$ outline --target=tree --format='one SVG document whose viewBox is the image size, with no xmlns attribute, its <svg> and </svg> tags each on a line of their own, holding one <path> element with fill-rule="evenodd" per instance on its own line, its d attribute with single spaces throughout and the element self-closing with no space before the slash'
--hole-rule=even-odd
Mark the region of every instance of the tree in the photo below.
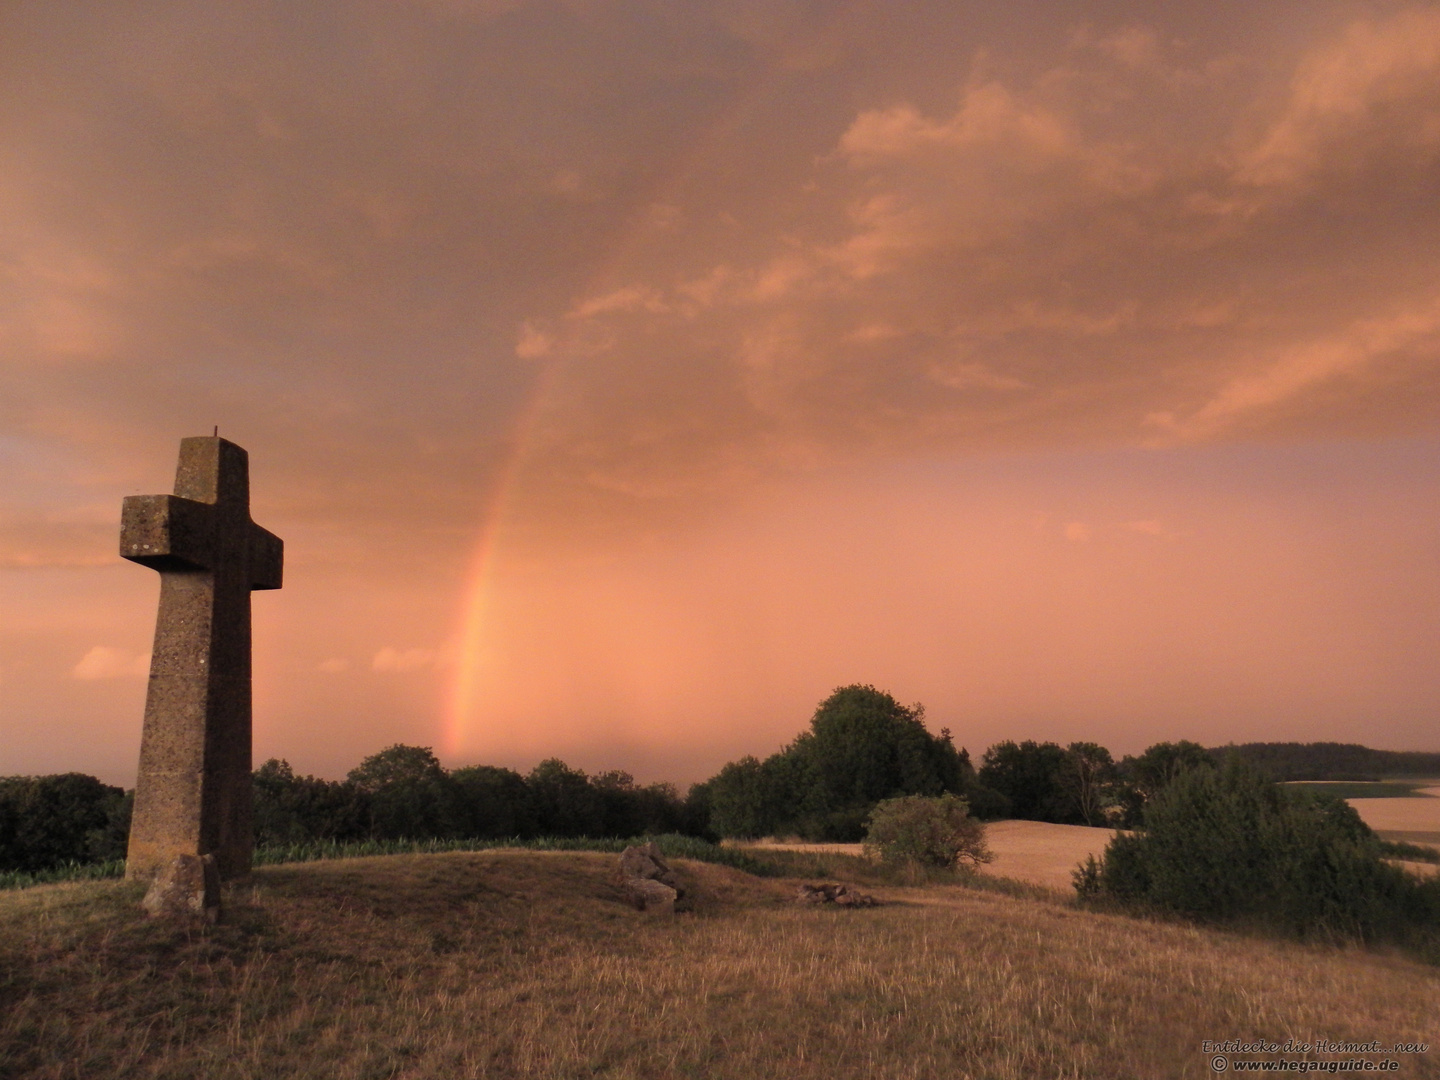
<svg viewBox="0 0 1440 1080">
<path fill-rule="evenodd" d="M 603 802 L 583 771 L 571 768 L 558 758 L 552 758 L 541 762 L 532 770 L 527 783 L 532 795 L 539 830 L 542 835 L 562 837 L 599 836 L 605 833 Z"/>
<path fill-rule="evenodd" d="M 1440 880 L 1420 881 L 1382 860 L 1378 841 L 1351 807 L 1339 800 L 1275 784 L 1236 757 L 1220 769 L 1190 768 L 1169 781 L 1145 806 L 1141 831 L 1115 836 L 1099 865 L 1082 869 L 1076 885 L 1126 902 L 1171 911 L 1204 921 L 1258 923 L 1298 935 L 1429 940 L 1433 948 L 1440 919 Z"/>
<path fill-rule="evenodd" d="M 809 728 L 782 751 L 762 761 L 750 756 L 728 764 L 695 793 L 704 800 L 710 830 L 717 835 L 747 837 L 793 833 L 812 840 L 854 841 L 863 837 L 867 816 L 880 799 L 912 794 L 935 796 L 946 792 L 961 794 L 974 790 L 993 808 L 1000 796 L 976 788 L 967 752 L 955 749 L 948 730 L 935 737 L 925 727 L 923 705 L 905 706 L 873 686 L 858 684 L 839 688 L 817 707 Z"/>
<path fill-rule="evenodd" d="M 279 845 L 323 841 L 342 841 L 362 838 L 370 833 L 373 816 L 372 795 L 351 781 L 335 782 L 311 776 L 296 776 L 287 760 L 268 759 L 253 775 L 255 844 L 260 845 Z"/>
<path fill-rule="evenodd" d="M 872 686 L 855 684 L 837 689 L 817 707 L 808 734 L 796 740 L 790 751 L 803 765 L 809 781 L 797 815 L 805 833 L 816 839 L 855 840 L 863 833 L 866 818 L 878 800 L 910 794 L 932 796 L 962 790 L 966 779 L 965 764 L 948 736 L 933 737 L 925 727 L 923 705 L 903 706 L 889 694 Z"/>
<path fill-rule="evenodd" d="M 515 836 L 527 838 L 536 835 L 538 827 L 536 812 L 529 786 L 521 775 L 509 769 L 490 766 L 473 766 L 455 770 L 449 775 L 457 800 L 461 834 L 467 837 L 495 839 Z"/>
<path fill-rule="evenodd" d="M 1074 809 L 1087 826 L 1105 825 L 1107 820 L 1106 812 L 1113 802 L 1113 790 L 1116 772 L 1112 756 L 1107 749 L 1092 742 L 1075 742 L 1066 747 L 1066 760 L 1061 775 L 1061 786 L 1067 793 Z"/>
<path fill-rule="evenodd" d="M 961 783 L 958 755 L 947 741 L 936 739 L 925 729 L 923 705 L 903 706 L 890 695 L 866 684 L 841 687 L 817 707 L 811 722 L 811 739 L 806 749 L 811 758 L 818 782 L 832 808 L 866 805 L 901 792 L 934 796 Z"/>
<path fill-rule="evenodd" d="M 1072 767 L 1072 760 L 1065 749 L 1053 742 L 1039 743 L 1028 740 L 1019 744 L 1008 740 L 990 747 L 984 754 L 978 776 L 980 782 L 1009 799 L 1012 815 L 1017 818 L 1067 824 L 1080 823 L 1084 820 L 1067 781 L 1067 774 Z"/>
<path fill-rule="evenodd" d="M 1125 756 L 1116 770 L 1119 779 L 1117 794 L 1122 813 L 1122 822 L 1127 828 L 1140 825 L 1145 805 L 1166 786 L 1185 773 L 1195 769 L 1214 769 L 1215 760 L 1211 753 L 1197 743 L 1182 740 L 1154 744 L 1137 757 Z"/>
<path fill-rule="evenodd" d="M 969 815 L 966 799 L 947 793 L 937 797 L 907 796 L 879 801 L 870 813 L 864 842 L 866 851 L 888 862 L 912 861 L 931 866 L 950 867 L 968 864 L 972 867 L 992 861 L 994 857 L 985 841 L 983 825 Z"/>
<path fill-rule="evenodd" d="M 366 758 L 346 778 L 369 797 L 371 816 L 370 832 L 373 837 L 391 839 L 409 838 L 452 837 L 462 831 L 454 787 L 430 748 L 396 744 Z"/>
<path fill-rule="evenodd" d="M 708 812 L 708 826 L 720 836 L 753 839 L 772 834 L 776 823 L 765 788 L 765 778 L 760 760 L 748 755 L 738 761 L 727 763 L 714 778 L 696 788 L 703 792 Z"/>
<path fill-rule="evenodd" d="M 420 783 L 444 776 L 444 770 L 431 748 L 395 744 L 366 758 L 347 775 L 347 779 L 362 790 L 373 793 L 395 784 Z"/>
<path fill-rule="evenodd" d="M 82 863 L 123 857 L 130 804 L 124 791 L 85 774 L 71 773 L 46 776 L 0 778 L 0 870 L 39 871 L 72 862 Z"/>
</svg>

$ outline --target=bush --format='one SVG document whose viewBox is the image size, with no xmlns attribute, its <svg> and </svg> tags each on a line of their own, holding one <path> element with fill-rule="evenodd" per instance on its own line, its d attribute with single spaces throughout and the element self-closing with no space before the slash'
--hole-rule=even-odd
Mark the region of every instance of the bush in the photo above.
<svg viewBox="0 0 1440 1080">
<path fill-rule="evenodd" d="M 994 859 L 985 842 L 983 824 L 969 816 L 967 800 L 949 793 L 936 797 L 910 796 L 888 799 L 877 804 L 869 816 L 864 850 L 888 862 L 914 861 L 927 866 L 952 867 L 968 864 L 972 867 Z"/>
<path fill-rule="evenodd" d="M 1120 780 L 1117 793 L 1122 825 L 1130 829 L 1141 824 L 1145 807 L 1149 800 L 1180 776 L 1194 769 L 1215 769 L 1216 762 L 1211 753 L 1196 743 L 1183 740 L 1175 743 L 1165 742 L 1152 745 L 1139 756 L 1126 756 L 1118 766 Z"/>
<path fill-rule="evenodd" d="M 1171 912 L 1203 921 L 1261 925 L 1293 936 L 1425 943 L 1432 949 L 1440 926 L 1440 880 L 1422 881 L 1383 861 L 1380 843 L 1348 803 L 1278 785 L 1235 758 L 1221 770 L 1194 769 L 1178 776 L 1152 798 L 1144 810 L 1142 831 L 1115 836 L 1098 867 L 1082 866 L 1076 873 L 1077 890 L 1126 903 Z"/>
</svg>

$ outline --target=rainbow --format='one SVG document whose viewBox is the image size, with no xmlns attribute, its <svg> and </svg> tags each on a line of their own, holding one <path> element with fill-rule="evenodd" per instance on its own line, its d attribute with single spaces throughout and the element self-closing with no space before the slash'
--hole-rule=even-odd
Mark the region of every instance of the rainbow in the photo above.
<svg viewBox="0 0 1440 1080">
<path fill-rule="evenodd" d="M 452 757 L 464 750 L 481 726 L 487 619 L 493 606 L 494 578 L 504 536 L 506 520 L 534 449 L 537 424 L 549 405 L 566 366 L 563 357 L 539 360 L 544 367 L 516 424 L 512 452 L 495 486 L 463 587 L 453 678 L 445 698 L 440 742 L 442 753 Z M 699 130 L 687 149 L 678 154 L 673 165 L 638 205 L 645 208 L 664 201 L 707 166 L 721 146 L 782 86 L 783 65 L 775 64 L 769 76 L 759 80 L 714 122 Z M 647 213 L 641 209 L 611 253 L 591 277 L 582 295 L 595 295 L 614 287 L 647 232 Z M 815 29 L 802 48 L 823 47 L 843 31 L 839 25 Z M 794 38 L 785 47 L 798 44 Z"/>
</svg>

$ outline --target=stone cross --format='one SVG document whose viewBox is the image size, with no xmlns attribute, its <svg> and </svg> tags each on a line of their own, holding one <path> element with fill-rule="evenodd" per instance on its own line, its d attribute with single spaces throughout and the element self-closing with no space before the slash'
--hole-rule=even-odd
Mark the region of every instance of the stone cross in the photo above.
<svg viewBox="0 0 1440 1080">
<path fill-rule="evenodd" d="M 194 437 L 182 439 L 174 494 L 124 498 L 119 554 L 161 572 L 161 587 L 127 860 L 127 878 L 151 879 L 180 855 L 213 855 L 222 880 L 248 874 L 253 850 L 251 747 L 251 590 L 282 587 L 283 541 L 250 521 L 248 457 L 243 448 L 218 437 Z"/>
</svg>

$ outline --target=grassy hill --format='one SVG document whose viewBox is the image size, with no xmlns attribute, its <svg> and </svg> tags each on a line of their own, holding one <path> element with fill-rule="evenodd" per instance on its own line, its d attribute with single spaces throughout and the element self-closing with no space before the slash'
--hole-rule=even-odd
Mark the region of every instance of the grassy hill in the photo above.
<svg viewBox="0 0 1440 1080">
<path fill-rule="evenodd" d="M 867 910 L 804 909 L 788 901 L 795 883 L 710 864 L 680 863 L 697 897 L 694 911 L 672 918 L 646 917 L 625 906 L 610 878 L 613 854 L 492 851 L 363 859 L 263 867 L 234 894 L 218 927 L 150 922 L 138 912 L 139 889 L 122 882 L 82 882 L 0 894 L 0 1076 L 193 1078 L 572 1077 L 1197 1077 L 1212 1075 L 1202 1039 L 1433 1040 L 1440 971 L 1393 955 L 1278 943 L 1079 910 L 1058 900 L 943 885 L 868 887 L 888 904 Z M 1401 1058 L 1402 1076 L 1440 1076 L 1440 1052 Z"/>
</svg>

